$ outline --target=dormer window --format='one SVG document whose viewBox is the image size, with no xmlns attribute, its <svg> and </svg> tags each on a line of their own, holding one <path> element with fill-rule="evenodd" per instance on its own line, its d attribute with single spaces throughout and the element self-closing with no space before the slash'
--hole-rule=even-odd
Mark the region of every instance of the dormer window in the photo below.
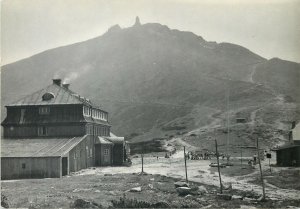
<svg viewBox="0 0 300 209">
<path fill-rule="evenodd" d="M 42 115 L 49 115 L 50 113 L 50 107 L 48 106 L 41 106 L 43 107 L 39 107 L 39 114 Z"/>
<path fill-rule="evenodd" d="M 51 92 L 45 92 L 47 93 L 43 94 L 42 99 L 44 101 L 48 101 L 54 98 L 54 94 Z"/>
</svg>

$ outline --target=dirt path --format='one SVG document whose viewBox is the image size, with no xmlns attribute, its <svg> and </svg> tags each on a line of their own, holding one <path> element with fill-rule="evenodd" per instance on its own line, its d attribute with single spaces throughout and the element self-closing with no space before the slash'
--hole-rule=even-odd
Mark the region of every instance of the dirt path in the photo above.
<svg viewBox="0 0 300 209">
<path fill-rule="evenodd" d="M 177 178 L 185 179 L 185 174 L 183 156 L 183 150 L 179 150 L 169 158 L 164 158 L 148 157 L 144 159 L 144 171 L 148 173 L 154 174 L 158 174 L 167 176 Z M 188 180 L 210 185 L 219 186 L 219 181 L 217 172 L 211 172 L 209 165 L 211 162 L 208 160 L 200 160 L 196 161 L 189 160 L 187 161 L 188 171 Z M 254 184 L 249 182 L 258 176 L 258 169 L 257 170 L 253 173 L 249 175 L 229 177 L 229 176 L 222 175 L 222 181 L 226 184 L 232 184 L 233 188 L 236 189 L 246 191 L 253 191 L 261 195 L 262 191 L 260 186 Z M 130 167 L 104 167 L 93 169 L 87 169 L 77 173 L 74 175 L 102 175 L 106 174 L 129 173 L 136 173 L 141 172 L 141 159 L 137 158 L 133 158 L 133 165 Z M 279 188 L 274 189 L 274 185 L 266 184 L 266 193 L 269 198 L 278 199 L 299 199 L 298 191 L 294 190 L 281 189 Z M 192 146 L 187 144 L 184 140 L 176 140 L 180 143 L 192 149 Z"/>
</svg>

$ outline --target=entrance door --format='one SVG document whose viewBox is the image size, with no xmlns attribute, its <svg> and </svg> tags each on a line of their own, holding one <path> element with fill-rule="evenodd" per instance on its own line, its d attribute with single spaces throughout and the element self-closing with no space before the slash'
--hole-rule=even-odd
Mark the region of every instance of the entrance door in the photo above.
<svg viewBox="0 0 300 209">
<path fill-rule="evenodd" d="M 110 165 L 110 160 L 111 162 L 110 157 L 110 149 L 109 148 L 105 148 L 104 150 L 103 157 L 103 164 L 106 165 Z"/>
<path fill-rule="evenodd" d="M 67 157 L 63 157 L 62 160 L 62 176 L 68 175 L 68 158 Z"/>
</svg>

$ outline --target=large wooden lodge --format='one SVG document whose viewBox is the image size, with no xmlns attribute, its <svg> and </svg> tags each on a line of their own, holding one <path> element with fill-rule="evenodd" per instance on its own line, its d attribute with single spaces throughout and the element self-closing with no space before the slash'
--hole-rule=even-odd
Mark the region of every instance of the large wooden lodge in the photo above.
<svg viewBox="0 0 300 209">
<path fill-rule="evenodd" d="M 126 152 L 126 144 L 123 137 L 115 137 L 110 131 L 111 127 L 108 120 L 108 113 L 95 105 L 89 100 L 75 93 L 69 89 L 69 84 L 62 84 L 61 79 L 53 79 L 53 83 L 50 85 L 19 100 L 12 104 L 6 106 L 7 110 L 7 116 L 2 123 L 4 139 L 1 140 L 1 179 L 8 179 L 31 178 L 54 178 L 63 176 L 82 169 L 94 166 L 121 165 L 125 162 L 128 152 Z"/>
</svg>

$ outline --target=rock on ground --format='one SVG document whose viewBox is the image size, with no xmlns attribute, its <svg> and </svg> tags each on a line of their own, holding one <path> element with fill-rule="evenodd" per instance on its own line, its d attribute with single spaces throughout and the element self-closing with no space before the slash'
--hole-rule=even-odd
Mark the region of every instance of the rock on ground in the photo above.
<svg viewBox="0 0 300 209">
<path fill-rule="evenodd" d="M 174 183 L 175 187 L 175 188 L 182 187 L 189 187 L 189 184 L 187 182 L 179 181 Z"/>
<path fill-rule="evenodd" d="M 133 192 L 141 192 L 142 191 L 141 187 L 134 187 L 136 188 L 132 188 L 128 191 Z"/>
<path fill-rule="evenodd" d="M 176 190 L 180 196 L 181 194 L 182 196 L 187 195 L 191 193 L 191 188 L 187 187 L 177 187 Z"/>
<path fill-rule="evenodd" d="M 199 194 L 204 195 L 202 194 L 208 193 L 207 189 L 203 186 L 199 186 L 198 189 Z"/>
</svg>

